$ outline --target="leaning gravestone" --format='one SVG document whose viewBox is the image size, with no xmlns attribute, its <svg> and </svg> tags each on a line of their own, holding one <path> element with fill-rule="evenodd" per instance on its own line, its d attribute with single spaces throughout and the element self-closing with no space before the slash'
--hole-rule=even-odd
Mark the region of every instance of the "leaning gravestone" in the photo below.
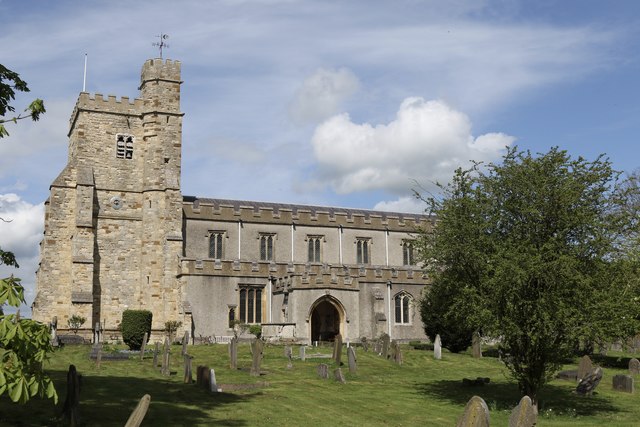
<svg viewBox="0 0 640 427">
<path fill-rule="evenodd" d="M 513 410 L 509 419 L 508 427 L 532 427 L 536 425 L 537 421 L 537 416 L 535 408 L 532 403 L 530 397 L 525 395 L 522 398 L 517 406 Z"/>
<path fill-rule="evenodd" d="M 629 373 L 632 375 L 636 375 L 640 374 L 640 361 L 636 358 L 632 358 L 629 362 L 628 369 L 629 367 Z"/>
<path fill-rule="evenodd" d="M 235 370 L 237 369 L 237 347 L 238 341 L 236 337 L 232 337 L 229 344 L 230 365 L 230 369 Z"/>
<path fill-rule="evenodd" d="M 456 427 L 489 427 L 490 421 L 489 409 L 484 400 L 478 396 L 473 396 L 468 402 L 461 417 L 458 420 Z"/>
<path fill-rule="evenodd" d="M 187 354 L 187 347 L 189 340 L 189 333 L 190 332 L 186 331 L 185 332 L 182 343 L 182 353 L 180 354 L 184 355 Z"/>
<path fill-rule="evenodd" d="M 341 368 L 337 368 L 334 372 L 334 377 L 336 381 L 341 383 L 345 385 L 346 381 L 342 372 Z"/>
<path fill-rule="evenodd" d="M 473 333 L 472 340 L 472 354 L 474 358 L 480 358 L 482 357 L 481 344 L 481 339 L 480 335 L 477 331 Z"/>
<path fill-rule="evenodd" d="M 146 394 L 140 399 L 138 404 L 127 420 L 125 427 L 139 427 L 144 419 L 149 407 L 150 401 L 150 395 Z"/>
<path fill-rule="evenodd" d="M 145 331 L 141 345 L 140 354 L 140 360 L 142 361 L 144 358 L 145 351 L 148 338 L 148 333 L 146 332 Z"/>
<path fill-rule="evenodd" d="M 299 349 L 299 356 L 301 361 L 305 361 L 306 359 L 306 346 L 301 346 Z"/>
<path fill-rule="evenodd" d="M 385 360 L 388 358 L 389 354 L 388 355 L 390 340 L 390 338 L 388 334 L 384 333 L 381 337 L 382 344 L 381 355 Z"/>
<path fill-rule="evenodd" d="M 342 352 L 342 336 L 339 334 L 335 336 L 334 347 L 333 357 L 337 366 L 339 366 L 343 363 L 341 362 Z"/>
<path fill-rule="evenodd" d="M 355 350 L 354 347 L 349 347 L 347 350 L 348 359 L 349 371 L 352 374 L 356 373 L 357 369 L 356 360 Z"/>
<path fill-rule="evenodd" d="M 260 376 L 260 368 L 261 362 L 263 355 L 263 348 L 264 344 L 261 339 L 256 338 L 251 344 L 252 356 L 252 365 L 250 373 L 251 376 Z"/>
<path fill-rule="evenodd" d="M 190 384 L 193 382 L 192 371 L 192 362 L 193 356 L 192 356 L 188 354 L 184 354 L 183 359 L 184 357 L 184 378 L 183 382 L 186 384 Z"/>
<path fill-rule="evenodd" d="M 579 381 L 592 372 L 594 368 L 593 364 L 589 356 L 585 355 L 579 361 L 577 377 L 578 381 Z"/>
<path fill-rule="evenodd" d="M 64 418 L 68 419 L 71 426 L 77 426 L 79 423 L 79 416 L 78 412 L 80 388 L 80 379 L 75 366 L 72 363 L 69 367 L 67 375 L 67 393 L 63 408 L 63 412 Z"/>
<path fill-rule="evenodd" d="M 170 346 L 168 338 L 166 338 L 165 341 L 163 351 L 162 363 L 161 374 L 164 375 L 169 376 L 170 374 Z"/>
<path fill-rule="evenodd" d="M 599 367 L 598 367 L 581 379 L 576 389 L 576 392 L 581 395 L 591 395 L 601 380 L 603 375 L 603 370 Z"/>
<path fill-rule="evenodd" d="M 395 363 L 399 365 L 402 365 L 403 361 L 402 352 L 399 344 L 395 339 L 392 343 L 392 358 Z"/>
<path fill-rule="evenodd" d="M 434 343 L 434 358 L 437 360 L 441 360 L 442 356 L 442 348 L 441 339 L 439 334 L 437 334 Z"/>
<path fill-rule="evenodd" d="M 318 364 L 317 370 L 318 376 L 323 379 L 329 379 L 328 366 L 327 364 L 320 364 L 319 366 Z"/>
<path fill-rule="evenodd" d="M 634 378 L 629 375 L 615 375 L 613 378 L 613 389 L 616 390 L 630 393 L 634 393 Z"/>
</svg>

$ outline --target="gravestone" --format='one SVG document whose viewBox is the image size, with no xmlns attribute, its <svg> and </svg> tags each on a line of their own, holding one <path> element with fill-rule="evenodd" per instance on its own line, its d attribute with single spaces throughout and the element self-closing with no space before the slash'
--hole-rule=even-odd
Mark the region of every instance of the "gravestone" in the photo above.
<svg viewBox="0 0 640 427">
<path fill-rule="evenodd" d="M 64 418 L 69 420 L 71 426 L 75 426 L 79 425 L 79 409 L 80 377 L 77 373 L 76 367 L 72 363 L 69 367 L 67 375 L 67 393 L 63 408 L 63 412 Z"/>
<path fill-rule="evenodd" d="M 473 333 L 472 340 L 472 354 L 474 358 L 481 358 L 482 356 L 481 343 L 481 338 L 479 332 L 477 332 L 477 331 Z"/>
<path fill-rule="evenodd" d="M 522 398 L 517 406 L 513 410 L 510 416 L 508 427 L 532 427 L 536 425 L 537 421 L 537 413 L 536 409 L 533 405 L 530 397 L 525 395 Z"/>
<path fill-rule="evenodd" d="M 155 343 L 153 361 L 153 366 L 154 368 L 158 366 L 158 358 L 160 343 L 156 341 Z"/>
<path fill-rule="evenodd" d="M 292 355 L 291 352 L 288 356 L 287 366 L 286 368 L 287 370 L 291 370 L 293 368 L 292 359 Z"/>
<path fill-rule="evenodd" d="M 284 357 L 288 359 L 291 358 L 292 354 L 292 347 L 287 345 L 287 346 L 284 347 Z"/>
<path fill-rule="evenodd" d="M 463 413 L 456 425 L 458 427 L 490 427 L 490 416 L 488 407 L 483 399 L 478 396 L 473 396 L 466 405 Z"/>
<path fill-rule="evenodd" d="M 327 364 L 320 364 L 319 366 L 318 364 L 317 370 L 318 376 L 323 379 L 329 379 L 328 366 Z"/>
<path fill-rule="evenodd" d="M 334 377 L 336 381 L 341 383 L 345 385 L 346 381 L 342 372 L 341 368 L 338 368 L 334 370 Z"/>
<path fill-rule="evenodd" d="M 237 347 L 238 341 L 236 337 L 235 336 L 230 340 L 229 347 L 230 365 L 230 369 L 235 370 L 237 369 Z"/>
<path fill-rule="evenodd" d="M 301 361 L 305 361 L 306 359 L 306 346 L 301 346 L 299 349 L 299 356 Z"/>
<path fill-rule="evenodd" d="M 94 344 L 98 343 L 101 341 L 100 336 L 101 328 L 101 324 L 100 322 L 96 322 L 95 324 L 94 331 Z"/>
<path fill-rule="evenodd" d="M 50 324 L 51 342 L 54 347 L 57 347 L 59 344 L 57 336 L 57 316 L 54 316 Z"/>
<path fill-rule="evenodd" d="M 196 369 L 196 385 L 198 386 L 202 386 L 203 376 L 203 369 L 207 368 L 206 367 L 202 365 L 198 365 Z"/>
<path fill-rule="evenodd" d="M 183 359 L 184 357 L 184 378 L 183 382 L 186 384 L 190 384 L 193 382 L 192 373 L 192 362 L 193 356 L 187 355 L 189 354 L 184 354 Z"/>
<path fill-rule="evenodd" d="M 388 359 L 389 354 L 389 350 L 390 338 L 388 334 L 384 333 L 381 337 L 382 344 L 381 355 L 385 360 Z"/>
<path fill-rule="evenodd" d="M 361 344 L 364 351 L 364 352 L 368 352 L 369 348 L 369 342 L 366 337 L 362 337 L 361 340 Z"/>
<path fill-rule="evenodd" d="M 640 374 L 640 361 L 636 358 L 632 358 L 629 362 L 628 368 L 631 375 L 636 375 Z"/>
<path fill-rule="evenodd" d="M 210 374 L 211 376 L 211 370 L 207 367 L 209 366 L 204 366 L 202 371 L 201 386 L 209 391 L 210 387 L 211 379 Z"/>
<path fill-rule="evenodd" d="M 596 367 L 593 371 L 582 378 L 579 383 L 576 389 L 576 392 L 581 395 L 591 395 L 601 380 L 603 375 L 603 371 L 600 367 Z"/>
<path fill-rule="evenodd" d="M 396 364 L 401 365 L 402 365 L 403 361 L 403 357 L 400 345 L 395 339 L 393 342 L 392 340 L 392 359 Z"/>
<path fill-rule="evenodd" d="M 594 368 L 593 364 L 589 356 L 585 355 L 579 361 L 577 377 L 578 381 L 579 381 L 592 372 Z"/>
<path fill-rule="evenodd" d="M 251 376 L 260 376 L 260 368 L 261 362 L 263 355 L 263 348 L 264 344 L 261 339 L 256 338 L 252 341 L 251 345 L 252 355 L 252 365 L 250 373 Z"/>
<path fill-rule="evenodd" d="M 374 345 L 373 349 L 375 354 L 381 355 L 382 351 L 382 341 L 381 339 L 374 341 Z"/>
<path fill-rule="evenodd" d="M 143 338 L 140 351 L 140 360 L 142 361 L 144 358 L 145 351 L 148 338 L 148 334 L 149 333 L 145 332 Z"/>
<path fill-rule="evenodd" d="M 140 399 L 138 404 L 127 420 L 125 427 L 139 427 L 144 419 L 148 410 L 150 402 L 150 395 L 146 394 Z"/>
<path fill-rule="evenodd" d="M 163 351 L 162 363 L 161 374 L 163 375 L 170 376 L 170 346 L 169 339 L 165 337 L 165 341 Z"/>
<path fill-rule="evenodd" d="M 187 331 L 185 331 L 182 343 L 182 353 L 180 354 L 184 355 L 187 354 L 187 347 L 189 339 L 189 332 Z"/>
<path fill-rule="evenodd" d="M 333 357 L 337 366 L 341 366 L 342 362 L 341 363 L 342 347 L 342 336 L 339 334 L 335 336 L 334 347 Z"/>
<path fill-rule="evenodd" d="M 356 360 L 355 350 L 354 347 L 349 347 L 347 351 L 348 358 L 349 372 L 352 374 L 356 373 L 357 369 Z"/>
<path fill-rule="evenodd" d="M 209 391 L 212 392 L 218 392 L 217 382 L 216 381 L 215 371 L 212 367 L 209 372 Z"/>
<path fill-rule="evenodd" d="M 634 378 L 629 375 L 615 375 L 613 378 L 613 389 L 616 390 L 630 393 L 634 393 Z"/>
<path fill-rule="evenodd" d="M 441 360 L 442 356 L 442 348 L 441 339 L 439 334 L 437 334 L 434 343 L 434 358 L 437 360 Z"/>
</svg>

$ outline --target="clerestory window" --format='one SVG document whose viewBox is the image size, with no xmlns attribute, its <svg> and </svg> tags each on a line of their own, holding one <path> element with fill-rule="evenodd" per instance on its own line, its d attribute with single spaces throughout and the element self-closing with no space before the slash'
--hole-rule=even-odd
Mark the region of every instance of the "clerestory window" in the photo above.
<svg viewBox="0 0 640 427">
<path fill-rule="evenodd" d="M 358 238 L 356 241 L 356 252 L 357 264 L 370 264 L 370 249 L 371 243 L 370 239 L 366 238 Z"/>
<path fill-rule="evenodd" d="M 223 255 L 223 242 L 224 232 L 212 231 L 209 236 L 209 258 L 218 259 L 222 259 Z"/>
<path fill-rule="evenodd" d="M 275 243 L 275 234 L 260 234 L 259 238 L 260 260 L 263 261 L 274 261 L 275 259 L 274 251 Z"/>
<path fill-rule="evenodd" d="M 403 265 L 409 266 L 415 264 L 414 253 L 413 242 L 411 241 L 404 241 L 402 245 L 403 257 Z"/>
<path fill-rule="evenodd" d="M 321 245 L 323 236 L 307 236 L 308 246 L 308 262 L 317 263 L 321 262 Z"/>
</svg>

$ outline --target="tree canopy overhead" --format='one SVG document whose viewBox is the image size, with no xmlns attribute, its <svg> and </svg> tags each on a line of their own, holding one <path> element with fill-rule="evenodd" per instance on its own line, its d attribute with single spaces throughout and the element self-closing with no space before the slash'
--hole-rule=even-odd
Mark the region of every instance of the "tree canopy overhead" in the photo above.
<svg viewBox="0 0 640 427">
<path fill-rule="evenodd" d="M 608 160 L 602 156 L 591 162 L 581 158 L 573 159 L 564 151 L 553 147 L 548 153 L 535 156 L 516 148 L 508 148 L 501 164 L 475 164 L 469 169 L 456 171 L 451 184 L 442 187 L 442 197 L 426 199 L 437 218 L 437 226 L 421 234 L 420 245 L 423 260 L 433 280 L 432 290 L 426 294 L 421 307 L 423 319 L 427 320 L 436 303 L 445 328 L 448 322 L 462 322 L 468 330 L 481 330 L 484 334 L 498 339 L 506 365 L 524 393 L 536 402 L 539 389 L 559 370 L 564 359 L 571 354 L 579 343 L 602 343 L 631 336 L 638 331 L 638 286 L 635 266 L 628 242 L 636 235 L 638 224 L 628 206 L 637 191 L 637 186 L 623 185 Z"/>
<path fill-rule="evenodd" d="M 39 120 L 40 115 L 45 112 L 44 102 L 40 99 L 36 99 L 30 103 L 23 113 L 7 118 L 5 116 L 8 112 L 11 113 L 15 112 L 15 108 L 10 104 L 15 98 L 16 91 L 23 92 L 28 92 L 30 91 L 26 82 L 20 78 L 18 74 L 12 71 L 0 64 L 0 139 L 9 135 L 4 125 L 6 122 L 15 122 L 26 118 L 30 118 L 34 121 Z"/>
</svg>

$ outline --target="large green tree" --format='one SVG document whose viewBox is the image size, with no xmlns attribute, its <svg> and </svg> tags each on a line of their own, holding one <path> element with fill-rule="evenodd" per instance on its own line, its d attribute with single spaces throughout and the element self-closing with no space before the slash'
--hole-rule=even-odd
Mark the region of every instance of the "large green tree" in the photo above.
<svg viewBox="0 0 640 427">
<path fill-rule="evenodd" d="M 426 199 L 437 219 L 435 228 L 423 232 L 419 240 L 424 263 L 433 280 L 432 291 L 426 293 L 422 302 L 423 318 L 436 297 L 444 315 L 468 328 L 498 339 L 506 365 L 522 391 L 536 402 L 539 390 L 560 368 L 563 362 L 581 342 L 603 343 L 628 337 L 638 331 L 638 307 L 637 264 L 629 250 L 638 225 L 628 205 L 637 194 L 637 187 L 621 184 L 618 174 L 604 156 L 590 162 L 582 158 L 573 159 L 564 151 L 554 148 L 547 153 L 536 155 L 510 147 L 499 164 L 474 164 L 469 170 L 457 169 L 450 185 L 442 186 L 442 196 Z M 448 301 L 442 301 L 442 295 L 448 295 Z"/>
<path fill-rule="evenodd" d="M 22 318 L 17 314 L 4 314 L 3 307 L 7 305 L 18 308 L 24 301 L 24 290 L 19 278 L 12 276 L 0 279 L 0 396 L 6 394 L 14 402 L 26 403 L 31 397 L 38 395 L 52 398 L 57 402 L 57 396 L 52 380 L 43 372 L 43 364 L 52 350 L 48 326 L 32 320 Z M 6 113 L 16 111 L 9 103 L 15 99 L 15 91 L 29 92 L 27 84 L 15 73 L 0 64 L 0 137 L 9 136 L 3 124 L 9 121 L 15 122 L 28 116 L 36 121 L 45 110 L 41 100 L 37 99 L 26 108 L 27 116 L 20 114 L 8 119 L 4 118 Z M 15 268 L 20 267 L 13 253 L 0 249 L 0 264 Z M 7 221 L 1 217 L 1 221 Z"/>
</svg>

